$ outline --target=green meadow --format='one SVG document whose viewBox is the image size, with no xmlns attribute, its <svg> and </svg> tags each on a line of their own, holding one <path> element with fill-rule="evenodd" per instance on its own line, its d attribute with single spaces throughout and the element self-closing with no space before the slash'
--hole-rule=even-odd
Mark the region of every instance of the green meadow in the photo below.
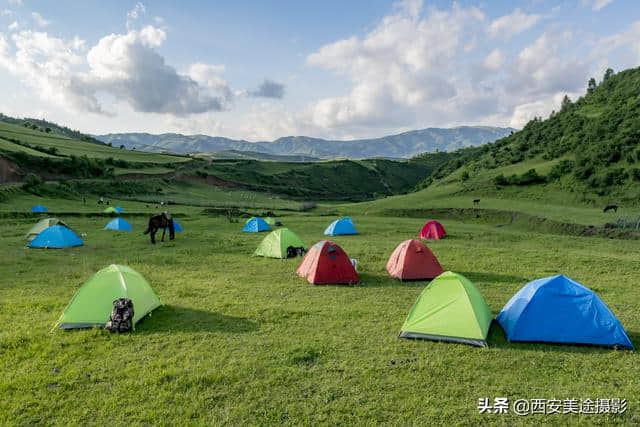
<svg viewBox="0 0 640 427">
<path fill-rule="evenodd" d="M 490 331 L 487 348 L 396 338 L 406 315 L 427 282 L 401 282 L 388 278 L 384 265 L 397 243 L 416 236 L 425 219 L 379 216 L 386 207 L 412 207 L 393 197 L 370 203 L 329 206 L 340 213 L 352 215 L 361 235 L 332 238 L 357 260 L 362 283 L 354 286 L 313 286 L 294 274 L 301 259 L 275 260 L 250 256 L 265 234 L 241 234 L 242 223 L 229 223 L 225 217 L 204 215 L 201 207 L 172 206 L 185 231 L 172 240 L 152 246 L 143 234 L 147 216 L 124 216 L 134 227 L 132 234 L 102 231 L 109 217 L 91 214 L 99 207 L 62 199 L 43 200 L 21 196 L 0 205 L 6 217 L 0 221 L 0 325 L 0 425 L 53 424 L 147 424 L 240 425 L 293 424 L 319 425 L 372 424 L 408 425 L 555 424 L 640 425 L 640 382 L 637 375 L 640 358 L 636 352 L 584 346 L 509 343 L 495 322 Z M 495 316 L 519 288 L 532 279 L 562 273 L 592 288 L 619 318 L 637 348 L 640 343 L 640 294 L 637 289 L 640 241 L 568 236 L 443 218 L 449 237 L 428 244 L 445 269 L 464 274 L 480 289 Z M 55 331 L 52 327 L 77 289 L 97 270 L 113 263 L 129 265 L 144 275 L 164 304 L 139 323 L 133 333 L 113 334 L 100 330 Z M 517 415 L 478 414 L 479 397 L 519 399 L 576 399 L 625 398 L 629 409 L 622 415 Z M 11 217 L 10 211 L 23 211 L 39 200 L 84 237 L 84 247 L 61 250 L 26 249 L 24 235 L 38 218 Z M 282 211 L 279 219 L 310 245 L 324 238 L 323 231 L 333 217 L 310 213 Z M 547 212 L 557 218 L 601 220 L 595 208 L 558 208 Z M 126 212 L 151 213 L 154 209 L 143 203 L 122 201 Z M 450 207 L 455 199 L 432 199 Z M 501 199 L 481 201 L 489 209 Z M 433 205 L 424 195 L 420 199 L 425 207 Z M 84 216 L 63 215 L 75 211 L 85 212 Z"/>
</svg>

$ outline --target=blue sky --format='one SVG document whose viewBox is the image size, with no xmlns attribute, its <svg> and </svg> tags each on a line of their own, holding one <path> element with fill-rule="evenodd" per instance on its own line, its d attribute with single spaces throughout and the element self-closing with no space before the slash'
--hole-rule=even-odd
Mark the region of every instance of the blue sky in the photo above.
<svg viewBox="0 0 640 427">
<path fill-rule="evenodd" d="M 533 116 L 550 114 L 565 94 L 580 97 L 590 76 L 600 78 L 607 67 L 617 70 L 640 65 L 640 3 L 635 0 L 407 1 L 358 0 L 342 1 L 236 1 L 232 2 L 176 1 L 134 2 L 0 0 L 0 91 L 0 111 L 11 115 L 44 117 L 93 134 L 125 131 L 201 133 L 262 141 L 288 135 L 306 135 L 342 139 L 377 136 L 430 126 L 487 125 L 520 127 Z"/>
</svg>

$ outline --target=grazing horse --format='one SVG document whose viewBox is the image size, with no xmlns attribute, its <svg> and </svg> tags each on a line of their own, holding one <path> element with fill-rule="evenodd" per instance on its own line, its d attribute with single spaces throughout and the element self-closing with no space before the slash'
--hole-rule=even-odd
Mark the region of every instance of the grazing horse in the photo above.
<svg viewBox="0 0 640 427">
<path fill-rule="evenodd" d="M 143 234 L 150 234 L 151 241 L 152 245 L 156 243 L 155 239 L 155 235 L 159 229 L 163 230 L 161 241 L 163 242 L 165 237 L 166 229 L 169 228 L 169 236 L 170 240 L 173 240 L 175 236 L 174 224 L 171 216 L 168 212 L 164 212 L 160 214 L 153 216 L 149 219 L 148 228 Z"/>
<path fill-rule="evenodd" d="M 473 202 L 474 206 L 477 205 L 479 205 L 480 201 L 480 199 L 474 199 Z"/>
<path fill-rule="evenodd" d="M 609 205 L 607 205 L 603 210 L 605 213 L 609 211 L 610 210 L 612 210 L 617 213 L 618 206 L 613 204 Z"/>
</svg>

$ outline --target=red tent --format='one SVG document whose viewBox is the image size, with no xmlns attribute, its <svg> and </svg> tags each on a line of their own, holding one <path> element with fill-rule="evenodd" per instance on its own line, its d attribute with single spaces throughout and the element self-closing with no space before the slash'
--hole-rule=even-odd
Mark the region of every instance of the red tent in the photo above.
<svg viewBox="0 0 640 427">
<path fill-rule="evenodd" d="M 313 246 L 306 255 L 296 273 L 301 277 L 305 277 L 311 284 L 353 284 L 358 283 L 359 277 L 348 256 L 340 246 L 330 241 L 320 241 Z"/>
<path fill-rule="evenodd" d="M 420 233 L 420 237 L 424 239 L 438 240 L 446 236 L 446 233 L 444 228 L 439 222 L 434 220 L 429 220 L 423 227 Z"/>
<path fill-rule="evenodd" d="M 427 246 L 418 240 L 412 240 L 407 240 L 398 245 L 390 257 L 387 264 L 386 268 L 390 276 L 402 280 L 432 279 L 444 272 L 437 259 Z"/>
</svg>

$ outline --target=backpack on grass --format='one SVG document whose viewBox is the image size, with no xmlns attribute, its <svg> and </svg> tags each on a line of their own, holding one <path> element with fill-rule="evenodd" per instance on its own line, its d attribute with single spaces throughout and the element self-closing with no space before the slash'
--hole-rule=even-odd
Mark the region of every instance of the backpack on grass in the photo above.
<svg viewBox="0 0 640 427">
<path fill-rule="evenodd" d="M 121 298 L 113 301 L 113 307 L 110 319 L 104 327 L 111 332 L 128 332 L 132 330 L 133 326 L 133 321 L 134 311 L 133 302 L 129 299 L 125 298 Z"/>
<path fill-rule="evenodd" d="M 293 258 L 299 256 L 303 256 L 307 253 L 306 252 L 305 248 L 301 247 L 296 247 L 291 246 L 287 247 L 287 258 Z"/>
</svg>

